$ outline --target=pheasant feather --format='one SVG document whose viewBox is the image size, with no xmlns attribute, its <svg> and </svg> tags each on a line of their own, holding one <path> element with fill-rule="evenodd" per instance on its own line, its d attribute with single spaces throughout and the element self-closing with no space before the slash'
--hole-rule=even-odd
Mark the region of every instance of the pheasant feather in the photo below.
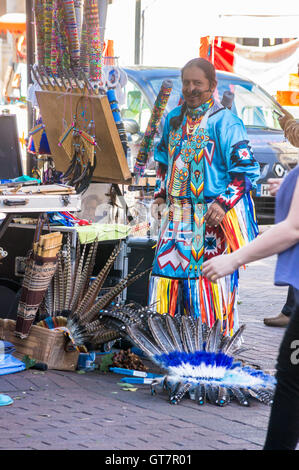
<svg viewBox="0 0 299 470">
<path fill-rule="evenodd" d="M 79 294 L 79 285 L 81 277 L 82 271 L 85 255 L 86 249 L 86 245 L 84 245 L 77 268 L 73 291 L 73 296 L 70 307 L 71 311 L 74 311 L 74 306 L 76 305 Z"/>
<path fill-rule="evenodd" d="M 110 289 L 109 292 L 104 295 L 97 301 L 91 309 L 86 312 L 82 314 L 81 319 L 86 322 L 91 321 L 98 312 L 112 302 L 112 300 L 116 298 L 123 290 L 142 276 L 146 273 L 149 269 L 131 278 L 132 274 L 136 271 L 137 267 L 129 273 L 126 277 L 115 286 Z"/>
<path fill-rule="evenodd" d="M 65 294 L 65 299 L 64 310 L 68 310 L 70 302 L 71 296 L 72 284 L 71 286 L 72 281 L 71 264 L 71 252 L 70 235 L 68 235 L 67 238 L 66 263 L 65 261 L 65 287 L 66 285 Z"/>
<path fill-rule="evenodd" d="M 96 240 L 93 244 L 92 249 L 92 253 L 91 258 L 87 272 L 85 284 L 83 291 L 83 296 L 85 295 L 88 289 L 91 276 L 92 276 L 94 267 L 95 265 L 96 255 L 98 247 L 99 242 L 97 241 Z"/>
<path fill-rule="evenodd" d="M 86 310 L 93 303 L 97 296 L 106 279 L 110 269 L 113 263 L 118 255 L 120 251 L 120 246 L 117 246 L 113 251 L 111 255 L 108 259 L 105 265 L 100 272 L 89 288 L 86 293 L 75 312 L 75 315 L 80 316 L 84 310 Z"/>
<path fill-rule="evenodd" d="M 63 272 L 62 257 L 61 252 L 59 252 L 58 261 L 58 276 L 59 296 L 59 311 L 61 311 L 63 307 L 64 297 L 64 287 Z"/>
<path fill-rule="evenodd" d="M 93 257 L 93 250 L 94 246 L 92 244 L 89 249 L 84 266 L 82 270 L 82 271 L 78 286 L 78 291 L 77 302 L 79 303 L 83 294 L 88 278 L 88 272 L 93 269 L 92 263 Z"/>
</svg>

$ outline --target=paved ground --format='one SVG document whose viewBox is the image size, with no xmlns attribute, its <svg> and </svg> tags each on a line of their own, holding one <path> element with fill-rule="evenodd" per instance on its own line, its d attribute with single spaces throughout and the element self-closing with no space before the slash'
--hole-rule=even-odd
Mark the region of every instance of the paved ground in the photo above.
<svg viewBox="0 0 299 470">
<path fill-rule="evenodd" d="M 170 405 L 165 395 L 151 396 L 148 386 L 139 386 L 136 392 L 125 391 L 118 385 L 120 377 L 111 373 L 104 374 L 97 371 L 80 374 L 76 372 L 48 371 L 43 373 L 39 371 L 29 370 L 16 374 L 0 377 L 0 392 L 8 394 L 14 399 L 13 405 L 0 408 L 0 449 L 49 450 L 59 449 L 80 450 L 141 450 L 145 449 L 162 451 L 207 450 L 261 450 L 264 442 L 270 408 L 253 400 L 249 409 L 234 403 L 222 409 L 209 404 L 200 407 L 188 399 L 183 400 L 178 406 Z M 273 287 L 274 257 L 253 264 L 241 271 L 240 296 L 239 310 L 240 314 L 240 323 L 246 323 L 245 343 L 250 349 L 242 354 L 242 358 L 251 364 L 255 364 L 273 372 L 278 349 L 284 330 L 263 326 L 263 317 L 278 314 L 286 298 L 287 288 Z"/>
</svg>

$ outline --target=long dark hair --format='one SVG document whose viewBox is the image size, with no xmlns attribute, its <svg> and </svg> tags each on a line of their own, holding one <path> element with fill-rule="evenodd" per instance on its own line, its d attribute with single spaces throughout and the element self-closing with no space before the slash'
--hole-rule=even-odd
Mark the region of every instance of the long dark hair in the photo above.
<svg viewBox="0 0 299 470">
<path fill-rule="evenodd" d="M 210 88 L 217 83 L 215 67 L 208 60 L 201 58 L 194 58 L 187 62 L 181 70 L 181 77 L 183 81 L 184 72 L 187 68 L 195 66 L 201 69 L 204 73 L 209 82 Z M 179 128 L 183 120 L 185 113 L 187 109 L 187 105 L 185 101 L 182 106 L 180 116 L 174 116 L 170 121 L 170 125 L 176 130 Z"/>
</svg>

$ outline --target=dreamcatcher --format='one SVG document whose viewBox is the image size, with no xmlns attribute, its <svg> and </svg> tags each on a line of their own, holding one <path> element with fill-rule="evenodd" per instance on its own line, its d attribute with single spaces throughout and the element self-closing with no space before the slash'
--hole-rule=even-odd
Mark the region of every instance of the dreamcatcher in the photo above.
<svg viewBox="0 0 299 470">
<path fill-rule="evenodd" d="M 90 182 L 96 166 L 96 147 L 97 145 L 94 134 L 92 136 L 90 131 L 94 130 L 94 121 L 91 119 L 87 129 L 89 132 L 83 130 L 78 121 L 78 106 L 81 100 L 85 97 L 83 95 L 78 101 L 73 123 L 66 129 L 60 138 L 58 145 L 64 149 L 70 160 L 70 163 L 67 169 L 64 173 L 61 178 L 64 183 L 74 187 L 77 193 L 81 193 L 88 188 Z"/>
</svg>

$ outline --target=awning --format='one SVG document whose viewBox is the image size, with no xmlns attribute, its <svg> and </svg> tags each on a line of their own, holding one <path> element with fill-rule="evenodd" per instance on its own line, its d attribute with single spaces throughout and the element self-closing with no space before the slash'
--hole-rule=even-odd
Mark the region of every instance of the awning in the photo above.
<svg viewBox="0 0 299 470">
<path fill-rule="evenodd" d="M 24 34 L 26 31 L 26 15 L 22 13 L 9 13 L 0 17 L 0 32 L 4 32 L 17 33 Z"/>
</svg>

